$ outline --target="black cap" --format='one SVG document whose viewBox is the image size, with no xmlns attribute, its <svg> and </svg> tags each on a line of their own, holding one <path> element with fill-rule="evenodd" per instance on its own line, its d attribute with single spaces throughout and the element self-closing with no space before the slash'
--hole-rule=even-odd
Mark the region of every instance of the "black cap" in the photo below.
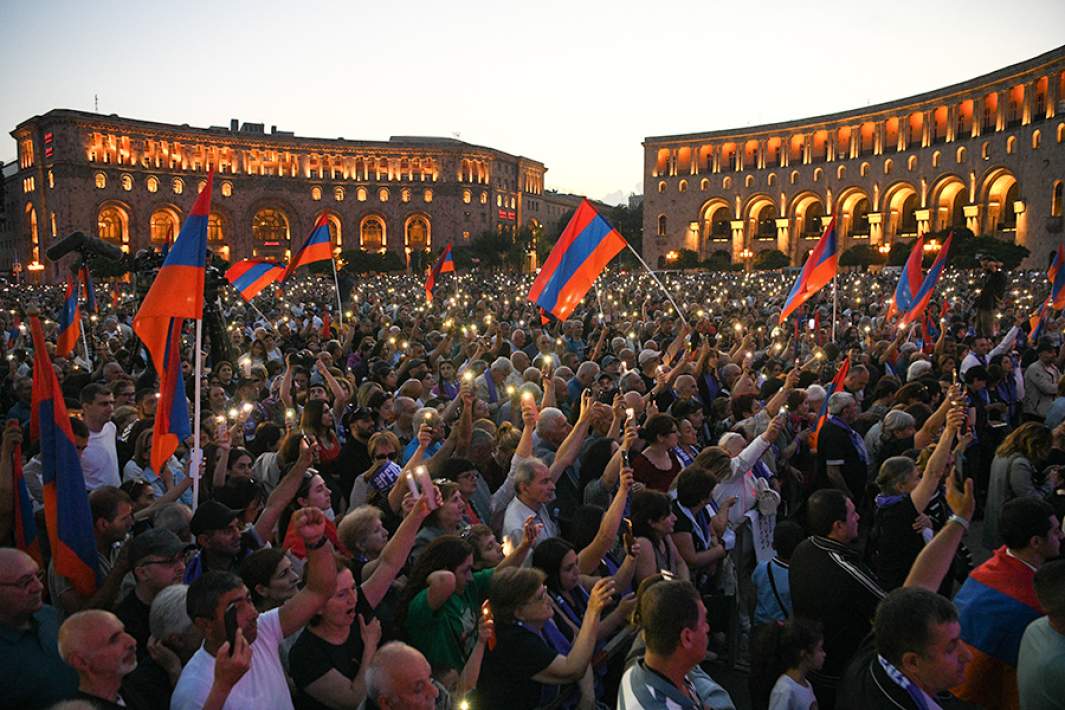
<svg viewBox="0 0 1065 710">
<path fill-rule="evenodd" d="M 181 541 L 172 531 L 161 528 L 153 528 L 142 533 L 134 538 L 130 544 L 129 561 L 131 567 L 136 567 L 141 560 L 149 556 L 158 556 L 170 559 L 192 547 Z"/>
<path fill-rule="evenodd" d="M 190 522 L 190 531 L 194 536 L 228 527 L 231 522 L 239 516 L 239 512 L 231 509 L 225 505 L 215 500 L 208 500 L 198 506 Z"/>
<path fill-rule="evenodd" d="M 1035 349 L 1037 353 L 1048 351 L 1056 352 L 1057 348 L 1051 340 L 1046 338 L 1040 338 L 1037 343 Z"/>
</svg>

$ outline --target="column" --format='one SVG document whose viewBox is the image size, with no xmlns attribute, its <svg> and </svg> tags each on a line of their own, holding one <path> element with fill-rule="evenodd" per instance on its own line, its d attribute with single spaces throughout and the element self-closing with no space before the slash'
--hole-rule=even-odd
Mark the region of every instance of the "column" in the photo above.
<svg viewBox="0 0 1065 710">
<path fill-rule="evenodd" d="M 917 233 L 920 235 L 929 231 L 931 210 L 927 209 L 916 209 L 914 213 L 917 224 Z"/>
<path fill-rule="evenodd" d="M 997 92 L 996 121 L 996 132 L 1004 130 L 1006 126 L 1006 110 L 1008 106 L 1009 98 L 1009 92 L 1005 90 L 1001 90 Z"/>
<path fill-rule="evenodd" d="M 858 157 L 861 143 L 861 125 L 851 127 L 849 153 L 850 160 Z"/>
<path fill-rule="evenodd" d="M 922 126 L 921 147 L 927 147 L 931 145 L 932 128 L 934 119 L 932 111 L 927 110 L 922 112 Z"/>
<path fill-rule="evenodd" d="M 699 154 L 698 150 L 696 146 L 692 145 L 690 148 L 691 162 L 691 174 L 695 175 L 699 174 Z"/>
<path fill-rule="evenodd" d="M 812 162 L 813 134 L 811 133 L 807 133 L 803 135 L 803 164 L 807 165 Z"/>
<path fill-rule="evenodd" d="M 1056 113 L 1056 104 L 1058 100 L 1058 82 L 1054 80 L 1054 76 L 1049 76 L 1048 80 L 1046 104 L 1046 111 L 1045 118 L 1049 120 L 1055 117 Z"/>
<path fill-rule="evenodd" d="M 741 254 L 745 247 L 744 232 L 745 220 L 731 220 L 730 224 L 732 232 L 731 250 L 733 263 L 741 263 L 742 259 Z"/>
<path fill-rule="evenodd" d="M 758 140 L 757 163 L 757 169 L 764 169 L 766 166 L 766 141 L 764 138 Z"/>
<path fill-rule="evenodd" d="M 785 254 L 790 254 L 789 241 L 789 231 L 788 229 L 790 220 L 787 218 L 777 218 L 775 222 L 777 230 L 777 249 Z"/>
<path fill-rule="evenodd" d="M 1034 100 L 1034 83 L 1030 81 L 1024 84 L 1024 88 L 1022 102 L 1022 125 L 1029 125 L 1032 121 L 1032 108 Z"/>
<path fill-rule="evenodd" d="M 836 150 L 837 132 L 834 130 L 829 130 L 827 134 L 825 145 L 825 162 L 833 162 L 836 157 Z"/>
<path fill-rule="evenodd" d="M 963 211 L 966 221 L 966 227 L 975 234 L 979 235 L 981 232 L 981 207 L 979 204 L 963 205 Z"/>
<path fill-rule="evenodd" d="M 884 243 L 883 239 L 882 218 L 882 213 L 876 212 L 869 212 L 867 215 L 870 228 L 870 246 L 878 246 Z"/>
<path fill-rule="evenodd" d="M 884 151 L 885 131 L 885 120 L 880 120 L 875 123 L 874 132 L 874 140 L 873 153 L 877 156 L 882 155 Z"/>
<path fill-rule="evenodd" d="M 897 146 L 896 148 L 897 152 L 903 152 L 906 150 L 908 141 L 909 124 L 908 117 L 898 116 Z"/>
<path fill-rule="evenodd" d="M 946 140 L 948 142 L 954 142 L 956 139 L 956 125 L 958 113 L 957 104 L 949 104 L 947 113 Z"/>
<path fill-rule="evenodd" d="M 979 96 L 973 99 L 973 111 L 971 131 L 971 138 L 977 138 L 981 135 L 984 107 L 984 100 L 983 96 Z"/>
</svg>

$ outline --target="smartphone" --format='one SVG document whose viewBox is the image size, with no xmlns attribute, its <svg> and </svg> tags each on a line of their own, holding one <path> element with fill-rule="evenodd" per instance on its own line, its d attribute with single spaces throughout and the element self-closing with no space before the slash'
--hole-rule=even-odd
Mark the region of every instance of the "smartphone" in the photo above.
<svg viewBox="0 0 1065 710">
<path fill-rule="evenodd" d="M 693 330 L 689 337 L 689 349 L 693 352 L 699 348 L 701 339 L 701 334 L 697 331 Z"/>
<path fill-rule="evenodd" d="M 482 605 L 481 608 L 482 615 L 486 622 L 494 620 L 489 600 L 485 600 Z M 496 643 L 494 628 L 487 639 L 487 644 L 489 651 L 494 650 Z"/>
<path fill-rule="evenodd" d="M 229 656 L 234 655 L 237 629 L 237 609 L 236 604 L 230 604 L 227 608 L 224 615 L 224 619 L 226 639 L 229 644 Z"/>
<path fill-rule="evenodd" d="M 623 532 L 623 541 L 628 555 L 631 555 L 635 542 L 635 538 L 633 532 L 632 521 L 628 518 L 623 518 L 624 529 Z"/>
<path fill-rule="evenodd" d="M 629 451 L 626 449 L 621 449 L 622 458 L 622 462 L 623 468 L 631 468 Z"/>
</svg>

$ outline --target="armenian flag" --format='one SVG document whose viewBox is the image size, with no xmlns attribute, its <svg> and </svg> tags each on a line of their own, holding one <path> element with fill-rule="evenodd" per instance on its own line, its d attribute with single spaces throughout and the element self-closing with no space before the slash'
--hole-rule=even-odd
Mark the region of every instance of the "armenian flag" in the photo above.
<svg viewBox="0 0 1065 710">
<path fill-rule="evenodd" d="M 440 256 L 432 267 L 428 272 L 425 287 L 426 299 L 428 303 L 432 303 L 433 293 L 433 289 L 439 276 L 444 273 L 455 273 L 455 266 L 452 254 L 452 243 L 448 242 Z"/>
<path fill-rule="evenodd" d="M 153 428 L 152 466 L 157 472 L 176 448 L 179 438 L 187 435 L 189 425 L 180 365 L 180 336 L 183 319 L 200 320 L 203 312 L 207 227 L 213 178 L 213 170 L 192 208 L 133 321 L 133 328 L 148 350 L 153 364 L 160 377 L 160 400 Z"/>
<path fill-rule="evenodd" d="M 324 214 L 317 219 L 310 235 L 288 265 L 281 279 L 283 282 L 299 267 L 319 261 L 332 260 L 331 240 L 328 217 Z"/>
<path fill-rule="evenodd" d="M 922 233 L 917 239 L 913 245 L 898 281 L 894 296 L 889 306 L 886 319 L 892 318 L 895 314 L 909 310 L 914 302 L 917 293 L 923 280 L 922 265 L 924 246 L 924 237 Z"/>
<path fill-rule="evenodd" d="M 79 271 L 79 275 L 84 292 L 85 300 L 85 308 L 88 313 L 93 314 L 98 313 L 98 308 L 95 296 L 94 285 L 89 270 L 84 264 Z"/>
<path fill-rule="evenodd" d="M 22 453 L 22 446 L 19 442 L 14 448 L 12 455 L 12 466 L 14 489 L 13 522 L 15 546 L 32 557 L 40 566 L 44 565 L 39 543 L 34 515 L 34 506 L 26 485 L 23 474 Z M 7 424 L 8 429 L 19 429 L 18 420 L 9 420 Z"/>
<path fill-rule="evenodd" d="M 965 682 L 952 692 L 961 700 L 978 703 L 982 706 L 1001 708 L 1017 707 L 1016 669 L 1022 636 L 1028 624 L 1044 614 L 1034 592 L 1034 571 L 1024 563 L 1008 554 L 1006 547 L 1002 546 L 995 551 L 990 559 L 972 570 L 953 600 L 958 609 L 962 640 L 974 657 L 965 667 Z"/>
<path fill-rule="evenodd" d="M 600 216 L 587 199 L 583 199 L 543 265 L 529 292 L 528 299 L 557 319 L 564 320 L 571 314 L 610 260 L 628 245 L 623 237 Z"/>
<path fill-rule="evenodd" d="M 939 279 L 945 267 L 954 234 L 950 234 L 944 244 L 936 259 L 930 268 L 916 294 L 914 294 L 913 301 L 908 310 L 902 311 L 901 324 L 906 325 L 920 317 L 927 307 Z"/>
<path fill-rule="evenodd" d="M 226 278 L 246 301 L 250 301 L 264 289 L 271 284 L 281 280 L 285 273 L 285 268 L 274 262 L 262 259 L 245 259 L 231 266 L 225 273 Z"/>
<path fill-rule="evenodd" d="M 1059 246 L 1053 256 L 1053 260 L 1048 270 L 1048 279 L 1051 284 L 1051 293 L 1050 297 L 1053 308 L 1057 310 L 1065 309 L 1065 243 L 1059 243 Z"/>
<path fill-rule="evenodd" d="M 64 302 L 58 319 L 59 331 L 56 340 L 56 356 L 62 358 L 68 357 L 75 350 L 80 334 L 80 315 L 78 289 L 72 276 L 68 276 Z"/>
<path fill-rule="evenodd" d="M 788 295 L 780 316 L 779 323 L 783 324 L 794 311 L 833 279 L 838 274 L 838 242 L 836 232 L 836 222 L 834 216 L 824 231 L 818 243 L 806 261 L 800 274 Z"/>
<path fill-rule="evenodd" d="M 79 456 L 63 396 L 52 363 L 47 354 L 45 338 L 38 318 L 31 315 L 30 322 L 34 355 L 34 368 L 30 436 L 39 439 L 45 516 L 54 567 L 57 574 L 67 578 L 78 594 L 87 597 L 95 593 L 99 582 L 96 549 L 91 513 Z"/>
<path fill-rule="evenodd" d="M 849 372 L 851 358 L 847 357 L 842 364 L 828 387 L 826 387 L 826 394 L 819 411 L 818 419 L 816 425 L 811 441 L 811 450 L 816 452 L 820 433 L 828 418 L 828 405 L 831 395 L 836 392 L 843 390 L 843 383 Z"/>
</svg>

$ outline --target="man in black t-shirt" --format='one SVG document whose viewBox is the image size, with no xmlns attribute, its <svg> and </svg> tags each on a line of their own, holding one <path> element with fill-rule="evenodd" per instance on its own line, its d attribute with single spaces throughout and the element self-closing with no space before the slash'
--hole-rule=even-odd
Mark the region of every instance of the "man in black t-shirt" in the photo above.
<svg viewBox="0 0 1065 710">
<path fill-rule="evenodd" d="M 185 554 L 188 548 L 173 532 L 163 529 L 151 529 L 134 538 L 130 544 L 130 567 L 136 581 L 136 586 L 115 608 L 115 614 L 123 622 L 126 632 L 133 636 L 137 643 L 138 661 L 146 655 L 149 635 L 149 618 L 150 604 L 158 593 L 167 587 L 181 582 L 185 571 Z"/>
<path fill-rule="evenodd" d="M 862 501 L 868 473 L 868 457 L 863 438 L 851 428 L 859 414 L 858 403 L 854 396 L 846 392 L 834 392 L 828 399 L 828 419 L 822 428 L 817 441 L 817 488 L 837 488 L 853 501 Z"/>
<path fill-rule="evenodd" d="M 974 305 L 976 309 L 976 333 L 990 337 L 995 333 L 996 327 L 995 311 L 1005 295 L 1007 280 L 1006 274 L 1001 271 L 1002 264 L 986 254 L 981 254 L 977 256 L 984 273 L 984 280 L 979 292 L 974 299 Z"/>
<path fill-rule="evenodd" d="M 98 710 L 110 710 L 114 708 L 147 708 L 152 706 L 123 687 L 123 680 L 137 665 L 135 639 L 124 631 L 122 622 L 112 613 L 100 610 L 85 610 L 70 616 L 60 627 L 58 638 L 59 653 L 62 659 L 77 672 L 79 679 L 78 691 L 74 699 L 82 700 Z"/>
<path fill-rule="evenodd" d="M 337 469 L 340 473 L 340 492 L 346 502 L 349 498 L 356 478 L 371 468 L 373 461 L 368 452 L 367 443 L 376 430 L 374 415 L 369 408 L 359 407 L 344 415 L 342 422 L 348 434 L 339 454 Z"/>
</svg>

